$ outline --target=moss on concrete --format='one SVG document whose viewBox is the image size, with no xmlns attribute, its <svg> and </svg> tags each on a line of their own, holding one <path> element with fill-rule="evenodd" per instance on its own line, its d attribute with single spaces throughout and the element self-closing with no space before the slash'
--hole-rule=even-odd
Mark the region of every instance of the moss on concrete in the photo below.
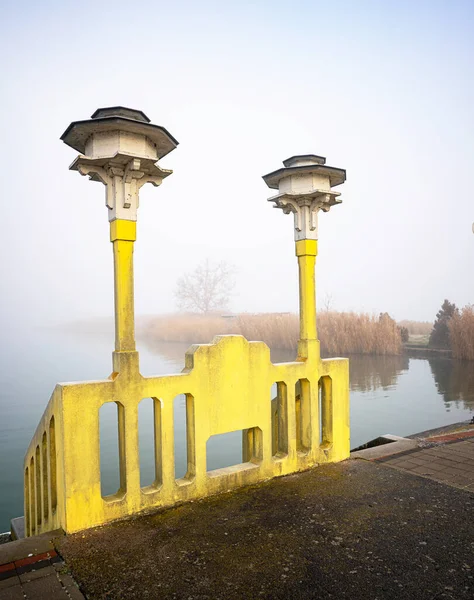
<svg viewBox="0 0 474 600">
<path fill-rule="evenodd" d="M 319 598 L 384 599 L 473 598 L 474 546 L 473 495 L 386 467 L 362 461 L 347 461 L 336 465 L 328 465 L 206 500 L 191 503 L 159 513 L 72 535 L 58 541 L 58 548 L 65 558 L 74 576 L 90 599 L 214 599 L 237 600 L 258 598 L 277 599 Z"/>
</svg>

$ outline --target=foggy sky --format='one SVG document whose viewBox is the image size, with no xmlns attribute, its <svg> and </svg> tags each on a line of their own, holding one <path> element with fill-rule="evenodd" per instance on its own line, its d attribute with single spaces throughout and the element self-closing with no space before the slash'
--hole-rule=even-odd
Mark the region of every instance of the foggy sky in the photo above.
<svg viewBox="0 0 474 600">
<path fill-rule="evenodd" d="M 292 220 L 265 200 L 272 195 L 260 176 L 281 167 L 281 161 L 295 154 L 313 153 L 326 156 L 328 165 L 347 169 L 347 183 L 337 188 L 344 203 L 319 217 L 318 301 L 330 294 L 334 310 L 386 311 L 398 319 L 432 320 L 445 297 L 461 306 L 474 301 L 474 257 L 472 167 L 474 152 L 473 3 L 457 1 L 339 2 L 296 1 L 232 2 L 47 2 L 4 2 L 0 38 L 2 48 L 1 141 L 3 258 L 1 268 L 3 325 L 51 323 L 113 314 L 112 256 L 103 186 L 67 169 L 77 154 L 58 139 L 71 121 L 89 118 L 97 107 L 122 105 L 143 110 L 153 122 L 167 128 L 181 144 L 159 164 L 175 171 L 158 189 L 146 185 L 141 192 L 135 260 L 137 315 L 174 311 L 173 289 L 178 276 L 205 258 L 230 261 L 237 268 L 237 285 L 231 308 L 237 311 L 293 311 L 297 309 L 297 275 Z"/>
</svg>

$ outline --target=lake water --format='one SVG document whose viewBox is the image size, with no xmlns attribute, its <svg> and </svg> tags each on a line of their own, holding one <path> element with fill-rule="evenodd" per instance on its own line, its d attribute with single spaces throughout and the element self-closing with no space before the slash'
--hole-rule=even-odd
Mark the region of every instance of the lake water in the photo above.
<svg viewBox="0 0 474 600">
<path fill-rule="evenodd" d="M 78 332 L 14 327 L 3 332 L 3 355 L 0 364 L 0 532 L 8 530 L 11 518 L 23 514 L 23 457 L 56 382 L 106 378 L 111 371 L 112 331 L 90 333 L 84 327 Z M 443 358 L 413 359 L 406 357 L 359 356 L 350 356 L 351 414 L 351 448 L 383 434 L 408 435 L 436 427 L 470 419 L 474 409 L 474 363 L 455 361 Z M 177 373 L 183 368 L 186 344 L 164 344 L 148 347 L 139 342 L 141 372 L 145 375 Z M 111 405 L 103 408 L 101 414 L 101 462 L 104 495 L 117 490 L 117 437 Z M 152 406 L 145 399 L 140 406 L 140 452 L 143 486 L 153 481 Z M 240 462 L 241 434 L 228 434 L 224 439 L 212 438 L 208 446 L 208 469 Z M 183 476 L 185 467 L 184 434 L 184 397 L 175 400 L 176 438 L 176 475 Z M 274 363 L 294 359 L 289 353 L 272 353 Z"/>
</svg>

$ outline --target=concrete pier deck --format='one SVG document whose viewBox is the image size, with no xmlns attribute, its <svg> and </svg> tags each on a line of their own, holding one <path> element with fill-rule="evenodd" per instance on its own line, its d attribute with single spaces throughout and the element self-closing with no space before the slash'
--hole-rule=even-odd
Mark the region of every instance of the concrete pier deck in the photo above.
<svg viewBox="0 0 474 600">
<path fill-rule="evenodd" d="M 453 488 L 455 477 L 438 482 L 412 468 L 417 454 L 426 452 L 423 448 L 412 451 L 408 472 L 398 463 L 351 460 L 274 480 L 262 485 L 155 514 L 62 538 L 57 547 L 88 598 L 135 599 L 284 599 L 329 598 L 346 599 L 471 599 L 474 595 L 474 490 Z M 474 484 L 473 437 L 449 445 L 453 463 L 460 464 L 454 457 L 464 455 L 464 463 L 470 466 Z M 437 463 L 436 455 L 429 455 L 431 467 Z"/>
<path fill-rule="evenodd" d="M 64 572 L 69 569 L 84 596 L 90 600 L 115 599 L 239 600 L 246 599 L 335 599 L 460 600 L 474 598 L 474 438 L 471 432 L 445 439 L 435 439 L 398 454 L 375 460 L 354 459 L 273 480 L 260 485 L 73 535 L 57 537 L 54 541 L 57 552 L 65 559 Z M 21 597 L 4 596 L 0 586 L 0 599 Z"/>
</svg>

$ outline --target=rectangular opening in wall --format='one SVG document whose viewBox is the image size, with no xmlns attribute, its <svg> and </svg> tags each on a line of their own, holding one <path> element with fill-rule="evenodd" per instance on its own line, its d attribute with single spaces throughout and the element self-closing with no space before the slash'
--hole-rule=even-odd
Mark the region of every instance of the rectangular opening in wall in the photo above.
<svg viewBox="0 0 474 600">
<path fill-rule="evenodd" d="M 208 472 L 239 465 L 246 466 L 250 463 L 256 464 L 261 461 L 262 455 L 261 430 L 258 428 L 250 428 L 212 436 L 207 440 L 206 449 L 206 464 Z"/>
<path fill-rule="evenodd" d="M 175 397 L 173 406 L 174 414 L 174 442 L 175 476 L 176 480 L 185 479 L 189 480 L 193 478 L 195 474 L 195 434 L 194 411 L 194 397 L 190 394 L 182 394 Z"/>
<path fill-rule="evenodd" d="M 295 404 L 296 426 L 296 437 L 297 451 L 305 453 L 309 451 L 311 444 L 311 393 L 310 382 L 306 379 L 300 379 L 295 386 Z"/>
<path fill-rule="evenodd" d="M 51 506 L 53 514 L 56 510 L 57 506 L 57 487 L 56 454 L 55 423 L 54 416 L 50 419 L 49 430 L 49 454 L 50 474 L 49 472 L 50 480 Z"/>
<path fill-rule="evenodd" d="M 271 416 L 272 438 L 272 456 L 281 458 L 288 454 L 288 417 L 287 394 L 287 385 L 283 382 L 276 382 L 271 389 Z"/>
<path fill-rule="evenodd" d="M 100 441 L 100 463 L 101 493 L 103 498 L 116 494 L 120 489 L 121 482 L 120 469 L 119 419 L 119 407 L 117 402 L 107 402 L 101 406 L 99 413 Z"/>
<path fill-rule="evenodd" d="M 325 448 L 331 446 L 333 440 L 332 397 L 332 380 L 330 376 L 324 376 L 320 378 L 318 385 L 319 399 L 319 433 L 320 447 Z"/>
<path fill-rule="evenodd" d="M 142 488 L 150 486 L 156 487 L 160 485 L 162 481 L 161 426 L 161 401 L 156 398 L 145 398 L 139 403 L 138 410 L 139 442 L 140 474 L 140 485 Z"/>
</svg>

